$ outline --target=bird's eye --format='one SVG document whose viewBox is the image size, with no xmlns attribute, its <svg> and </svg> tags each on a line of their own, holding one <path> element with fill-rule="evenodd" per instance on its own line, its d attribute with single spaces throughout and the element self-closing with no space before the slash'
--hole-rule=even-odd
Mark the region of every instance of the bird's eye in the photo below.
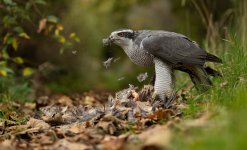
<svg viewBox="0 0 247 150">
<path fill-rule="evenodd" d="M 123 34 L 125 33 L 121 32 L 117 34 L 118 36 L 123 37 L 125 35 Z"/>
</svg>

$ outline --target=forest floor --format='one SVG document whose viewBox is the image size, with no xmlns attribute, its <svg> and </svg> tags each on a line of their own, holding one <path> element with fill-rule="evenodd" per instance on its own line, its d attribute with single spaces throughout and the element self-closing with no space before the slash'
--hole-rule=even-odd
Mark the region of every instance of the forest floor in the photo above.
<svg viewBox="0 0 247 150">
<path fill-rule="evenodd" d="M 107 93 L 100 93 L 88 92 L 81 95 L 78 94 L 70 96 L 63 95 L 43 96 L 32 102 L 27 102 L 23 103 L 17 102 L 1 104 L 1 108 L 12 107 L 8 110 L 16 110 L 5 112 L 5 117 L 1 121 L 0 127 L 1 133 L 1 148 L 4 149 L 91 149 L 164 149 L 169 147 L 173 129 L 184 130 L 193 126 L 204 126 L 209 115 L 207 112 L 200 114 L 200 118 L 192 120 L 183 121 L 181 118 L 182 112 L 181 110 L 187 107 L 186 100 L 186 91 L 180 92 L 180 95 L 168 110 L 158 106 L 153 108 L 151 96 L 153 92 L 153 87 L 149 85 L 140 90 L 133 86 L 118 92 L 114 95 Z"/>
<path fill-rule="evenodd" d="M 214 129 L 224 125 L 211 120 L 216 117 L 216 112 L 207 110 L 209 103 L 201 101 L 196 103 L 188 101 L 191 99 L 197 99 L 187 90 L 178 91 L 177 97 L 172 106 L 168 109 L 160 107 L 153 107 L 151 96 L 153 92 L 153 87 L 147 84 L 143 89 L 139 90 L 133 86 L 118 92 L 113 95 L 109 93 L 104 93 L 87 92 L 80 95 L 77 94 L 69 96 L 60 94 L 49 96 L 41 96 L 33 102 L 21 102 L 1 103 L 2 113 L 5 116 L 1 119 L 0 128 L 1 133 L 0 138 L 0 146 L 2 150 L 29 149 L 40 149 L 44 150 L 49 149 L 73 150 L 88 149 L 88 150 L 95 149 L 117 150 L 124 149 L 174 149 L 174 144 L 179 147 L 181 143 L 177 141 L 178 137 L 185 136 L 191 138 L 196 130 Z"/>
</svg>

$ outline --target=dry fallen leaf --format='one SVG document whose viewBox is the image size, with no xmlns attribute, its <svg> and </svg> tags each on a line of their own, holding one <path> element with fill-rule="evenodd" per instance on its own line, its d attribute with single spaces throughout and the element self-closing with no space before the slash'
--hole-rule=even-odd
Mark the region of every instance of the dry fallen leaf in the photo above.
<svg viewBox="0 0 247 150">
<path fill-rule="evenodd" d="M 239 79 L 240 82 L 242 83 L 246 82 L 246 79 L 245 78 L 240 76 Z"/>
<path fill-rule="evenodd" d="M 138 101 L 139 99 L 139 95 L 135 90 L 131 90 L 131 95 L 133 96 L 133 100 Z"/>
<path fill-rule="evenodd" d="M 34 119 L 35 118 L 30 118 L 30 119 L 27 123 L 27 127 L 33 128 L 37 128 L 43 130 L 49 129 L 50 127 L 50 125 L 42 120 Z"/>
<path fill-rule="evenodd" d="M 141 149 L 153 148 L 160 149 L 164 149 L 168 147 L 171 139 L 171 133 L 169 129 L 166 125 L 156 125 L 155 127 L 148 129 L 140 134 L 139 133 L 138 137 L 141 142 L 142 147 Z"/>
<path fill-rule="evenodd" d="M 51 149 L 58 150 L 92 150 L 93 148 L 92 146 L 88 146 L 88 145 L 82 143 L 78 143 L 70 142 L 67 140 L 65 139 L 64 139 L 57 141 L 52 147 L 51 145 Z"/>
<path fill-rule="evenodd" d="M 152 107 L 149 102 L 145 102 L 144 100 L 144 102 L 138 101 L 136 101 L 137 106 L 144 111 L 148 113 L 151 113 L 152 111 Z"/>
<path fill-rule="evenodd" d="M 39 27 L 37 31 L 37 33 L 40 33 L 46 28 L 47 20 L 45 17 L 43 20 L 42 18 L 39 22 Z"/>
<path fill-rule="evenodd" d="M 87 124 L 78 123 L 76 123 L 72 125 L 69 130 L 70 132 L 74 133 L 78 134 L 76 133 L 80 133 L 84 131 L 85 131 L 86 125 Z"/>
<path fill-rule="evenodd" d="M 147 115 L 147 118 L 153 120 L 168 119 L 170 119 L 168 118 L 174 115 L 174 112 L 170 109 L 159 109 L 157 110 L 151 114 Z"/>
<path fill-rule="evenodd" d="M 3 150 L 16 150 L 15 146 L 13 145 L 13 141 L 11 140 L 5 140 L 2 142 L 0 142 L 0 148 Z"/>
<path fill-rule="evenodd" d="M 101 129 L 106 133 L 112 135 L 118 130 L 116 124 L 115 124 L 112 122 L 110 122 L 100 121 L 97 125 L 98 128 Z"/>
<path fill-rule="evenodd" d="M 58 100 L 59 103 L 65 106 L 73 106 L 72 99 L 71 101 L 70 97 L 66 96 L 61 96 Z"/>
<path fill-rule="evenodd" d="M 119 150 L 124 149 L 124 145 L 125 139 L 123 138 L 121 138 L 113 136 L 106 136 L 102 141 L 101 143 L 102 147 L 100 147 L 104 150 Z"/>
<path fill-rule="evenodd" d="M 84 100 L 84 104 L 87 105 L 93 105 L 94 101 L 95 103 L 95 98 L 91 96 L 86 96 Z"/>
<path fill-rule="evenodd" d="M 226 86 L 228 83 L 229 82 L 225 81 L 221 83 L 220 84 L 221 89 L 222 88 Z"/>
<path fill-rule="evenodd" d="M 196 119 L 188 120 L 184 121 L 183 126 L 188 127 L 199 127 L 206 126 L 208 123 L 208 121 L 210 117 L 211 116 L 209 112 L 207 112 L 203 114 L 200 118 Z"/>
<path fill-rule="evenodd" d="M 35 109 L 36 107 L 36 103 L 25 103 L 25 107 L 31 109 Z"/>
</svg>

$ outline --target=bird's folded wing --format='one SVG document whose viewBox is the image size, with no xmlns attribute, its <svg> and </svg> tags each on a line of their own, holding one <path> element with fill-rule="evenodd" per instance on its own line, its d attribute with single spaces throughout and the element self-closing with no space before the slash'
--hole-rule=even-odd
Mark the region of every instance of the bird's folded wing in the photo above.
<svg viewBox="0 0 247 150">
<path fill-rule="evenodd" d="M 207 53 L 206 52 L 191 41 L 185 37 L 179 36 L 157 35 L 150 35 L 143 39 L 142 44 L 143 49 L 144 49 L 154 56 L 159 58 L 164 61 L 173 64 L 179 64 L 202 65 L 205 63 L 207 57 Z"/>
</svg>

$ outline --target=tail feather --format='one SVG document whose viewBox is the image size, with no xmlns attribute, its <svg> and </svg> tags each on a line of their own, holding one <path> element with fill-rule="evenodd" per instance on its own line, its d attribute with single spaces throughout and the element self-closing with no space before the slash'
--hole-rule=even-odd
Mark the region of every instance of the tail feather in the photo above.
<svg viewBox="0 0 247 150">
<path fill-rule="evenodd" d="M 209 61 L 218 63 L 222 63 L 222 60 L 216 56 L 209 53 L 207 53 L 206 60 Z"/>
<path fill-rule="evenodd" d="M 176 68 L 178 70 L 188 73 L 190 77 L 196 88 L 200 91 L 206 91 L 212 84 L 211 79 L 210 81 L 209 76 L 222 76 L 219 72 L 215 70 L 210 67 L 207 66 L 207 67 L 198 66 L 184 67 L 181 66 Z"/>
</svg>

